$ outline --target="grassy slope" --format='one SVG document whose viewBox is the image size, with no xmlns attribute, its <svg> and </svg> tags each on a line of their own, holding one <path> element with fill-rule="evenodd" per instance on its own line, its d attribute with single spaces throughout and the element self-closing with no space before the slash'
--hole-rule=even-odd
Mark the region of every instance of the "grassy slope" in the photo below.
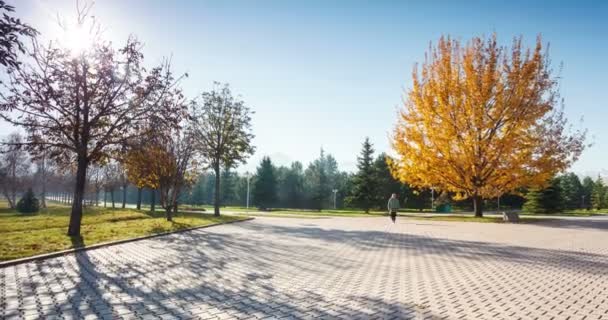
<svg viewBox="0 0 608 320">
<path fill-rule="evenodd" d="M 131 209 L 119 209 L 87 208 L 83 217 L 82 234 L 82 240 L 72 239 L 66 235 L 69 218 L 69 208 L 55 205 L 33 216 L 26 216 L 7 208 L 5 203 L 0 203 L 0 261 L 8 260 L 98 243 L 118 240 L 206 225 L 243 219 L 237 216 L 226 216 L 216 217 L 207 214 L 193 213 L 182 213 L 175 217 L 173 222 L 167 222 L 162 212 L 153 213 L 146 211 L 139 211 Z"/>
</svg>

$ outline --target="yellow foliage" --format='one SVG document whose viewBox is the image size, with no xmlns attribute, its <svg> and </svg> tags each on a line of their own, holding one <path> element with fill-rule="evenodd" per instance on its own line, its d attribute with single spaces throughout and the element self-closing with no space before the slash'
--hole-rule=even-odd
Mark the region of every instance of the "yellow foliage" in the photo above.
<svg viewBox="0 0 608 320">
<path fill-rule="evenodd" d="M 408 92 L 392 137 L 392 147 L 399 157 L 390 163 L 394 176 L 416 187 L 431 187 L 456 193 L 455 198 L 477 197 L 495 197 L 522 187 L 542 185 L 552 176 L 565 169 L 578 158 L 584 147 L 584 133 L 568 134 L 557 90 L 557 83 L 548 66 L 548 56 L 539 37 L 533 50 L 522 50 L 521 39 L 514 40 L 511 48 L 500 47 L 495 36 L 488 39 L 476 38 L 464 46 L 458 41 L 442 37 L 437 46 L 432 48 L 419 73 L 416 67 L 413 73 L 413 88 Z"/>
<path fill-rule="evenodd" d="M 128 179 L 139 188 L 144 188 L 157 189 L 160 185 L 160 178 L 175 170 L 175 162 L 172 156 L 161 147 L 153 144 L 148 146 L 136 148 L 129 151 L 124 159 L 124 163 L 127 173 Z"/>
</svg>

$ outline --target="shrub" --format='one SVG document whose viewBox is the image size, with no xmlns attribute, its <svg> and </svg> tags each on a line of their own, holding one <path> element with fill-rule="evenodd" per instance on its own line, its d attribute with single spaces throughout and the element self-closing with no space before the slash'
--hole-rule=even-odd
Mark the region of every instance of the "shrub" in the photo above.
<svg viewBox="0 0 608 320">
<path fill-rule="evenodd" d="M 28 189 L 27 191 L 19 201 L 18 200 L 17 206 L 17 210 L 21 213 L 34 213 L 39 211 L 39 200 L 35 197 L 33 192 L 32 189 Z"/>
</svg>

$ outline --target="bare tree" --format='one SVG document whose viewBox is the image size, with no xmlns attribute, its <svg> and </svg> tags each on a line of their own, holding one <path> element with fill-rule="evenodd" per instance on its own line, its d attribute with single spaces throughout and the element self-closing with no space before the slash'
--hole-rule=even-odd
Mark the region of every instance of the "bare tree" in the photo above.
<svg viewBox="0 0 608 320">
<path fill-rule="evenodd" d="M 215 83 L 214 89 L 201 95 L 201 102 L 193 102 L 194 133 L 196 138 L 197 148 L 203 158 L 207 160 L 215 173 L 215 187 L 214 212 L 215 216 L 220 216 L 220 179 L 222 167 L 232 167 L 237 163 L 244 163 L 248 157 L 254 153 L 255 148 L 252 144 L 253 135 L 251 131 L 251 118 L 252 112 L 240 98 L 233 97 L 228 84 L 222 85 Z"/>
<path fill-rule="evenodd" d="M 166 217 L 168 221 L 172 221 L 172 214 L 177 212 L 177 205 L 178 198 L 182 190 L 192 185 L 196 177 L 196 162 L 192 131 L 190 127 L 173 130 L 173 134 L 168 139 L 164 149 L 164 161 L 160 176 L 160 202 L 166 213 Z"/>
<path fill-rule="evenodd" d="M 115 162 L 112 162 L 104 165 L 103 170 L 104 181 L 103 185 L 106 192 L 110 193 L 110 197 L 112 205 L 112 208 L 115 208 L 115 191 L 120 187 L 121 183 L 120 177 L 121 175 L 119 164 Z"/>
<path fill-rule="evenodd" d="M 25 144 L 33 154 L 47 148 L 50 157 L 74 164 L 76 175 L 68 235 L 73 236 L 80 235 L 82 208 L 88 166 L 101 161 L 138 133 L 141 123 L 153 115 L 171 124 L 177 110 L 167 109 L 167 105 L 158 103 L 166 91 L 176 83 L 167 62 L 148 71 L 142 65 L 143 56 L 140 43 L 132 37 L 118 50 L 114 49 L 111 43 L 103 41 L 96 35 L 90 35 L 96 39 L 92 47 L 77 54 L 69 49 L 56 46 L 52 43 L 45 47 L 34 42 L 29 52 L 31 62 L 21 68 L 12 68 L 9 73 L 9 81 L 3 84 L 6 90 L 0 91 L 0 116 L 11 123 L 24 128 L 28 134 Z M 86 13 L 80 12 L 79 22 L 85 23 Z"/>
<path fill-rule="evenodd" d="M 89 169 L 87 173 L 88 186 L 92 195 L 91 197 L 93 198 L 91 202 L 96 206 L 99 206 L 99 197 L 102 190 L 104 186 L 104 172 L 103 168 L 98 165 L 92 165 Z"/>
<path fill-rule="evenodd" d="M 46 203 L 47 191 L 47 184 L 50 172 L 52 169 L 47 156 L 47 152 L 44 150 L 38 154 L 38 156 L 34 160 L 36 167 L 36 177 L 37 184 L 39 188 L 40 204 L 41 209 L 47 207 Z"/>
<path fill-rule="evenodd" d="M 17 201 L 17 194 L 24 189 L 25 185 L 23 179 L 28 173 L 30 167 L 30 163 L 26 152 L 20 147 L 23 137 L 17 133 L 12 133 L 3 141 L 4 148 L 1 160 L 2 162 L 0 167 L 2 179 L 2 192 L 8 201 L 10 208 L 15 208 Z"/>
</svg>

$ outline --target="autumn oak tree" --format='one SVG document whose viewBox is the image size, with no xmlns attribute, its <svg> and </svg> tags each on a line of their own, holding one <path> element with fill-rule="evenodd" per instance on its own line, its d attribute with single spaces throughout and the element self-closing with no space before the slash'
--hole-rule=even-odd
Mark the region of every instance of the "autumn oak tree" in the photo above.
<svg viewBox="0 0 608 320">
<path fill-rule="evenodd" d="M 1 117 L 11 123 L 25 129 L 28 137 L 24 143 L 32 153 L 47 152 L 48 156 L 62 162 L 71 162 L 76 168 L 76 175 L 73 201 L 68 232 L 71 237 L 80 235 L 83 199 L 88 166 L 105 158 L 138 133 L 142 123 L 152 115 L 163 117 L 166 122 L 175 122 L 172 118 L 176 113 L 169 105 L 157 103 L 166 91 L 174 85 L 176 81 L 171 74 L 168 62 L 147 71 L 143 66 L 143 56 L 140 43 L 131 36 L 124 46 L 117 50 L 113 48 L 111 43 L 97 39 L 91 48 L 78 52 L 51 43 L 45 47 L 35 42 L 28 51 L 28 63 L 18 68 L 10 68 L 8 72 L 9 78 L 0 94 Z"/>
<path fill-rule="evenodd" d="M 392 137 L 392 146 L 398 157 L 392 164 L 393 174 L 402 181 L 417 187 L 430 187 L 455 193 L 460 198 L 472 198 L 476 216 L 482 216 L 484 198 L 496 197 L 524 186 L 543 186 L 551 177 L 567 168 L 578 158 L 585 146 L 585 132 L 571 132 L 564 117 L 559 96 L 557 78 L 552 72 L 548 55 L 539 36 L 533 49 L 523 48 L 521 39 L 515 39 L 510 48 L 498 46 L 496 36 L 488 38 L 475 38 L 463 46 L 458 40 L 442 37 L 436 47 L 432 47 L 420 71 L 415 68 L 413 75 L 413 88 L 408 92 Z"/>
</svg>

